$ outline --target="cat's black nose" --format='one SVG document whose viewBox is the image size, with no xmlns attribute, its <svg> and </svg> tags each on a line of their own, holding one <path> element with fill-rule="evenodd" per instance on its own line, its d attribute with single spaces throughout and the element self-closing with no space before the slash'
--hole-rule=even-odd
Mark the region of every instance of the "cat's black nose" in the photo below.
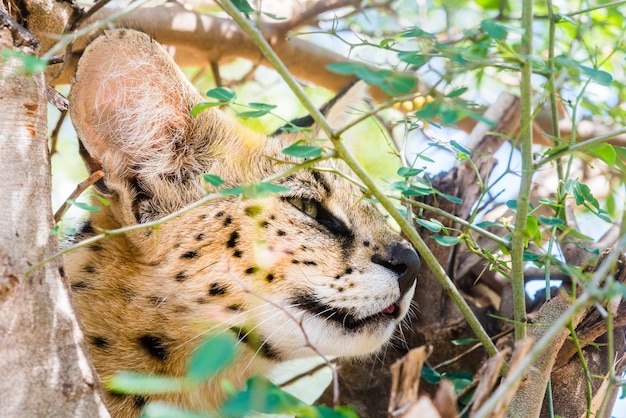
<svg viewBox="0 0 626 418">
<path fill-rule="evenodd" d="M 410 289 L 417 278 L 417 274 L 420 266 L 420 260 L 415 250 L 408 243 L 397 243 L 390 246 L 388 250 L 388 257 L 383 257 L 377 254 L 372 257 L 372 262 L 385 267 L 397 273 L 401 295 L 403 295 Z"/>
</svg>

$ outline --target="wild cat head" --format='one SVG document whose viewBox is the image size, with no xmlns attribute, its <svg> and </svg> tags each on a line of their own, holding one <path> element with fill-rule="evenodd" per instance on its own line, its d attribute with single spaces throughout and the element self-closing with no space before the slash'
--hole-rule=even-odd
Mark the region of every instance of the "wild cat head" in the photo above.
<svg viewBox="0 0 626 418">
<path fill-rule="evenodd" d="M 273 184 L 281 186 L 280 192 L 242 199 L 239 195 L 213 200 L 163 223 L 156 231 L 149 230 L 103 241 L 97 250 L 86 249 L 73 260 L 96 267 L 75 269 L 71 279 L 88 285 L 81 287 L 79 311 L 93 309 L 104 299 L 102 309 L 123 309 L 152 314 L 169 325 L 154 325 L 127 315 L 119 327 L 135 329 L 148 326 L 160 329 L 158 340 L 165 350 L 174 350 L 182 329 L 198 329 L 198 324 L 220 325 L 255 343 L 251 348 L 271 359 L 289 359 L 313 354 L 311 345 L 324 354 L 358 356 L 376 351 L 387 341 L 408 310 L 414 290 L 419 260 L 415 252 L 389 225 L 374 205 L 363 199 L 363 191 L 347 178 L 350 174 L 341 162 L 329 160 L 276 179 Z M 189 111 L 203 100 L 162 47 L 144 34 L 128 30 L 108 31 L 89 46 L 80 62 L 71 97 L 71 116 L 91 164 L 102 168 L 107 173 L 97 188 L 111 203 L 93 216 L 89 225 L 108 229 L 158 220 L 202 198 L 210 187 L 202 182 L 202 174 L 218 175 L 224 182 L 222 189 L 259 183 L 302 161 L 281 152 L 305 134 L 296 133 L 267 136 L 254 132 L 214 106 L 192 117 Z M 335 126 L 345 119 L 349 109 L 362 103 L 367 91 L 358 83 L 326 110 L 326 118 Z M 114 296 L 120 287 L 133 288 L 135 300 Z M 313 125 L 311 139 L 322 136 Z M 96 332 L 96 322 L 85 333 Z M 97 293 L 106 287 L 107 296 Z"/>
</svg>

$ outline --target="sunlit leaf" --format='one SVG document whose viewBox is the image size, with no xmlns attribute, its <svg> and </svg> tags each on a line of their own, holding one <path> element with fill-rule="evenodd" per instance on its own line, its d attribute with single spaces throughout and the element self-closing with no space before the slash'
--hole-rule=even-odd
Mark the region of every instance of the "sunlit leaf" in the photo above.
<svg viewBox="0 0 626 418">
<path fill-rule="evenodd" d="M 615 148 L 610 144 L 605 143 L 603 144 L 599 144 L 593 147 L 588 148 L 588 152 L 595 156 L 599 158 L 603 161 L 610 166 L 614 165 L 616 161 L 617 155 Z"/>
<path fill-rule="evenodd" d="M 440 232 L 442 228 L 442 224 L 438 222 L 434 222 L 419 218 L 417 218 L 416 221 L 418 224 L 429 230 L 433 232 Z"/>
<path fill-rule="evenodd" d="M 436 235 L 432 235 L 434 236 L 431 236 L 437 243 L 443 246 L 453 246 L 459 243 L 460 241 L 460 237 L 452 236 Z"/>
<path fill-rule="evenodd" d="M 502 25 L 493 20 L 489 19 L 486 19 L 481 22 L 481 27 L 485 32 L 490 37 L 497 40 L 502 40 L 506 38 L 507 34 L 507 29 Z"/>
<path fill-rule="evenodd" d="M 397 170 L 397 174 L 402 177 L 412 177 L 416 176 L 420 174 L 425 170 L 421 169 L 418 169 L 410 167 L 401 167 Z"/>
<path fill-rule="evenodd" d="M 141 394 L 145 395 L 178 392 L 183 391 L 186 387 L 185 379 L 164 376 L 150 375 L 133 372 L 119 372 L 106 379 L 104 383 L 106 388 L 116 393 L 135 394 Z"/>
<path fill-rule="evenodd" d="M 188 370 L 187 375 L 191 380 L 200 381 L 206 380 L 233 361 L 236 352 L 234 339 L 226 335 L 218 335 L 209 338 L 202 343 L 196 350 L 190 359 L 188 365 Z"/>
<path fill-rule="evenodd" d="M 421 378 L 425 380 L 428 383 L 433 384 L 437 384 L 440 382 L 441 378 L 441 374 L 439 373 L 435 370 L 431 368 L 427 367 L 423 367 L 421 371 Z"/>
<path fill-rule="evenodd" d="M 284 154 L 292 156 L 299 158 L 306 158 L 310 159 L 313 158 L 317 158 L 321 156 L 324 149 L 318 146 L 299 145 L 306 142 L 302 141 L 299 141 L 281 150 Z"/>
<path fill-rule="evenodd" d="M 247 0 L 232 0 L 232 2 L 239 11 L 245 14 L 251 13 L 256 11 L 249 4 Z"/>
<path fill-rule="evenodd" d="M 79 208 L 88 212 L 96 212 L 101 210 L 100 206 L 93 205 L 86 203 L 77 201 L 72 199 L 68 199 L 67 202 L 74 206 Z"/>
<path fill-rule="evenodd" d="M 208 90 L 205 94 L 207 97 L 215 99 L 222 102 L 228 102 L 232 101 L 236 99 L 236 93 L 230 89 L 223 87 L 218 87 Z"/>
<path fill-rule="evenodd" d="M 218 187 L 224 184 L 225 182 L 222 178 L 216 175 L 208 174 L 203 174 L 202 177 L 205 182 L 210 184 L 216 187 Z"/>
</svg>

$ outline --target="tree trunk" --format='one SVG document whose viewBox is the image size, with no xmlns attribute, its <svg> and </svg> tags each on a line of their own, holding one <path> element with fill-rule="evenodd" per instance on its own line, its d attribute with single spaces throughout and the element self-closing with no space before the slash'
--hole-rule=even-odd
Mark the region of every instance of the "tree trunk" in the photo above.
<svg viewBox="0 0 626 418">
<path fill-rule="evenodd" d="M 58 251 L 57 238 L 49 234 L 53 225 L 50 197 L 50 170 L 47 146 L 47 114 L 46 91 L 43 73 L 25 74 L 21 59 L 13 58 L 0 60 L 0 187 L 0 300 L 0 376 L 0 408 L 4 417 L 102 417 L 108 415 L 99 394 L 97 377 L 91 367 L 65 285 L 62 279 L 63 269 L 60 261 L 51 262 L 25 276 L 27 269 Z M 18 52 L 32 56 L 37 50 L 37 41 L 6 14 L 6 9 L 0 3 L 0 50 Z"/>
</svg>

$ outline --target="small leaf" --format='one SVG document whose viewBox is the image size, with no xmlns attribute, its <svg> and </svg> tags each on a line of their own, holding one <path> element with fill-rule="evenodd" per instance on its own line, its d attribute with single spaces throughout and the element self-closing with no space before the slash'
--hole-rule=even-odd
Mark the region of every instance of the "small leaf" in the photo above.
<svg viewBox="0 0 626 418">
<path fill-rule="evenodd" d="M 421 373 L 421 378 L 422 378 L 428 383 L 433 384 L 437 384 L 440 382 L 441 378 L 441 374 L 439 373 L 435 370 L 428 367 L 423 367 Z"/>
<path fill-rule="evenodd" d="M 430 119 L 434 118 L 439 115 L 440 111 L 441 104 L 436 102 L 431 102 L 426 104 L 423 108 L 415 112 L 415 116 L 420 119 Z"/>
<path fill-rule="evenodd" d="M 412 65 L 419 67 L 423 65 L 427 62 L 427 59 L 424 55 L 414 51 L 402 51 L 398 52 L 397 56 L 399 60 Z"/>
<path fill-rule="evenodd" d="M 481 27 L 486 34 L 490 37 L 497 40 L 502 40 L 506 38 L 507 34 L 507 29 L 502 25 L 492 20 L 483 20 L 481 23 Z"/>
<path fill-rule="evenodd" d="M 617 155 L 615 148 L 610 144 L 605 143 L 601 144 L 595 146 L 588 149 L 589 153 L 599 158 L 607 164 L 611 166 L 615 164 Z"/>
<path fill-rule="evenodd" d="M 321 147 L 317 146 L 299 145 L 306 142 L 302 141 L 298 141 L 282 150 L 283 154 L 284 154 L 300 158 L 319 158 L 322 154 L 323 150 Z"/>
<path fill-rule="evenodd" d="M 401 167 L 397 170 L 397 174 L 402 177 L 413 177 L 418 175 L 424 171 L 423 169 L 418 169 L 410 167 Z"/>
<path fill-rule="evenodd" d="M 444 97 L 451 98 L 455 98 L 460 96 L 465 93 L 469 89 L 466 87 L 463 87 L 456 89 L 451 92 Z"/>
<path fill-rule="evenodd" d="M 402 195 L 407 196 L 405 197 L 416 196 L 428 196 L 432 194 L 432 189 L 427 187 L 413 186 L 409 186 L 404 190 L 402 191 Z"/>
<path fill-rule="evenodd" d="M 236 343 L 231 337 L 224 335 L 218 335 L 209 338 L 200 345 L 189 361 L 188 366 L 188 371 L 187 376 L 193 381 L 202 381 L 206 380 L 233 361 L 236 352 L 235 347 Z"/>
<path fill-rule="evenodd" d="M 230 398 L 222 407 L 220 411 L 223 415 L 231 417 L 240 417 L 247 416 L 251 411 L 268 414 L 273 414 L 288 413 L 296 411 L 300 408 L 307 408 L 306 404 L 263 377 L 255 376 L 247 380 L 247 386 L 245 390 L 239 392 Z"/>
<path fill-rule="evenodd" d="M 12 58 L 20 60 L 22 64 L 22 69 L 24 73 L 28 74 L 32 74 L 44 71 L 48 65 L 47 61 L 40 58 L 36 56 L 8 49 L 2 49 L 2 60 L 6 61 Z"/>
<path fill-rule="evenodd" d="M 278 106 L 274 105 L 265 103 L 254 102 L 250 102 L 252 103 L 248 103 L 248 107 L 249 106 L 253 108 L 261 110 L 265 110 L 270 111 L 276 108 Z"/>
<path fill-rule="evenodd" d="M 418 218 L 417 217 L 416 221 L 418 224 L 429 230 L 433 232 L 440 232 L 442 228 L 442 227 L 441 223 L 437 223 L 430 221 Z"/>
<path fill-rule="evenodd" d="M 207 91 L 205 95 L 208 97 L 216 99 L 222 102 L 228 102 L 232 101 L 236 99 L 236 93 L 228 88 L 222 87 L 218 87 Z"/>
<path fill-rule="evenodd" d="M 527 251 L 523 251 L 523 261 L 535 261 L 539 260 L 542 256 L 539 254 L 534 253 Z"/>
<path fill-rule="evenodd" d="M 464 154 L 469 156 L 470 154 L 471 156 L 471 151 L 466 148 L 456 141 L 455 140 L 451 140 L 450 143 L 451 147 L 458 153 Z"/>
<path fill-rule="evenodd" d="M 261 110 L 257 110 L 240 112 L 236 113 L 236 116 L 240 118 L 258 118 L 264 116 L 269 113 L 270 113 L 270 110 L 267 110 L 263 109 Z"/>
<path fill-rule="evenodd" d="M 419 38 L 423 38 L 431 40 L 437 40 L 436 36 L 417 27 L 415 27 L 411 29 L 406 31 L 401 34 L 401 37 L 406 38 L 412 37 Z"/>
<path fill-rule="evenodd" d="M 213 107 L 218 106 L 226 105 L 229 103 L 227 102 L 223 102 L 219 101 L 221 102 L 202 102 L 193 106 L 190 112 L 191 116 L 195 118 L 200 113 L 203 111 Z"/>
<path fill-rule="evenodd" d="M 517 200 L 509 200 L 506 202 L 506 206 L 510 209 L 514 211 L 518 210 L 517 209 L 517 204 L 518 204 Z"/>
<path fill-rule="evenodd" d="M 498 222 L 488 221 L 483 221 L 476 224 L 477 227 L 482 228 L 497 227 L 501 227 L 503 226 L 502 223 Z"/>
<path fill-rule="evenodd" d="M 205 182 L 210 184 L 216 187 L 218 187 L 222 186 L 225 182 L 222 178 L 216 175 L 208 174 L 203 174 L 202 177 Z"/>
<path fill-rule="evenodd" d="M 455 236 L 451 236 L 433 235 L 432 238 L 439 244 L 443 246 L 453 246 L 459 243 L 461 239 L 460 238 L 460 237 Z"/>
<path fill-rule="evenodd" d="M 133 372 L 119 372 L 105 380 L 104 384 L 106 388 L 116 393 L 133 394 L 142 394 L 146 395 L 178 392 L 182 392 L 186 387 L 184 379 L 170 377 L 144 374 Z"/>
<path fill-rule="evenodd" d="M 67 202 L 74 206 L 86 211 L 91 212 L 96 212 L 101 210 L 100 206 L 91 205 L 87 203 L 81 202 L 76 201 L 72 199 L 68 199 Z"/>
<path fill-rule="evenodd" d="M 436 194 L 451 202 L 456 204 L 460 204 L 462 203 L 462 199 L 456 196 L 455 196 L 441 192 L 441 191 L 436 190 Z"/>
<path fill-rule="evenodd" d="M 254 9 L 249 5 L 247 0 L 232 0 L 232 2 L 239 11 L 245 14 L 255 12 L 255 9 Z"/>
<path fill-rule="evenodd" d="M 459 339 L 453 340 L 450 342 L 454 345 L 458 346 L 467 345 L 475 343 L 479 341 L 475 338 L 467 338 L 463 339 Z"/>
<path fill-rule="evenodd" d="M 546 225 L 551 226 L 559 226 L 564 224 L 564 220 L 554 217 L 548 217 L 541 215 L 539 217 L 540 222 Z"/>
</svg>

